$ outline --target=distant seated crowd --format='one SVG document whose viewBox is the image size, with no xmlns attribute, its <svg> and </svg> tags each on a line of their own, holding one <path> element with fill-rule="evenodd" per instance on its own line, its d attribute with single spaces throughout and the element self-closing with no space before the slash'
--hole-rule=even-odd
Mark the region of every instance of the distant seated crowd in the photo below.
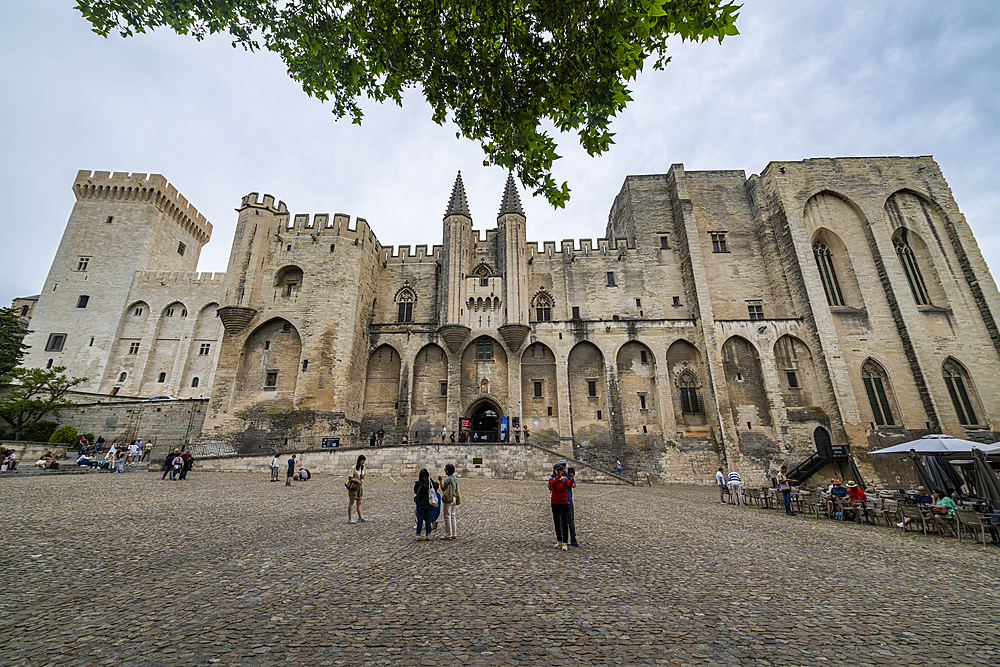
<svg viewBox="0 0 1000 667">
<path fill-rule="evenodd" d="M 17 472 L 17 466 L 19 462 L 15 457 L 14 449 L 0 448 L 0 472 Z"/>
</svg>

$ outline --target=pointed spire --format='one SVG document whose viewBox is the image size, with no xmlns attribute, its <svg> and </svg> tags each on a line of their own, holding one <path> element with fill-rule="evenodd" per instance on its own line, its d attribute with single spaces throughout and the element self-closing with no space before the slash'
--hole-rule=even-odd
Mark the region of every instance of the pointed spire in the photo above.
<svg viewBox="0 0 1000 667">
<path fill-rule="evenodd" d="M 464 185 L 462 179 L 461 172 L 459 171 L 455 182 L 446 212 L 444 218 L 454 215 L 460 215 L 471 219 L 471 215 L 468 207 Z"/>
<path fill-rule="evenodd" d="M 524 214 L 515 182 L 511 174 L 509 173 L 498 217 L 511 213 L 517 214 L 523 217 Z"/>
</svg>

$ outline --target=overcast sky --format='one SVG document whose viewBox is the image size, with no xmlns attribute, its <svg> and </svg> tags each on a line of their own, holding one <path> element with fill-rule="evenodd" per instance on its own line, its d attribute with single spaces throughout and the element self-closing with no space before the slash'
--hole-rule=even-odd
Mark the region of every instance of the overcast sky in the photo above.
<svg viewBox="0 0 1000 667">
<path fill-rule="evenodd" d="M 0 251 L 5 271 L 0 302 L 40 291 L 74 201 L 71 185 L 79 169 L 161 173 L 214 224 L 214 235 L 201 257 L 200 271 L 225 271 L 240 197 L 252 191 L 272 193 L 294 212 L 341 212 L 367 219 L 383 245 L 440 243 L 442 218 L 457 170 L 462 170 L 475 229 L 494 227 L 506 175 L 498 167 L 483 168 L 481 151 L 476 143 L 455 138 L 454 128 L 436 126 L 417 91 L 399 108 L 368 103 L 362 127 L 336 121 L 328 106 L 307 97 L 287 76 L 277 56 L 234 49 L 223 35 L 200 43 L 165 31 L 124 39 L 95 36 L 69 0 L 8 0 L 0 28 L 0 125 L 5 135 L 0 155 L 0 216 L 6 233 Z M 570 136 L 563 136 L 554 176 L 569 182 L 573 197 L 566 209 L 554 210 L 542 199 L 522 193 L 530 241 L 601 237 L 612 202 L 627 174 L 663 173 L 675 162 L 691 170 L 740 169 L 757 174 L 771 161 L 837 156 L 934 155 L 995 274 L 1000 267 L 1000 13 L 995 2 L 807 2 L 747 0 L 737 24 L 742 34 L 719 43 L 676 44 L 666 72 L 646 71 L 634 84 L 634 101 L 615 123 L 616 145 L 602 157 L 589 158 Z"/>
</svg>

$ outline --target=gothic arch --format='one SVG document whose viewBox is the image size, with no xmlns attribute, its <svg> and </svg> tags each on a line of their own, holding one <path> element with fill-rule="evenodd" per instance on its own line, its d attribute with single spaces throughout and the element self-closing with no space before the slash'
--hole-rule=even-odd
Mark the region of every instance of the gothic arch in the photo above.
<svg viewBox="0 0 1000 667">
<path fill-rule="evenodd" d="M 984 425 L 986 421 L 971 375 L 965 365 L 953 357 L 949 356 L 942 365 L 942 371 L 943 379 L 959 422 L 963 426 L 968 427 Z"/>
<path fill-rule="evenodd" d="M 398 407 L 401 370 L 401 357 L 397 349 L 388 344 L 382 344 L 371 353 L 367 361 L 362 422 L 373 424 L 375 431 L 379 426 L 387 430 L 395 424 Z"/>
<path fill-rule="evenodd" d="M 534 295 L 531 304 L 531 320 L 537 322 L 544 322 L 551 321 L 551 314 L 554 307 L 554 299 L 546 290 L 541 290 Z"/>
<path fill-rule="evenodd" d="M 542 342 L 535 342 L 525 348 L 521 355 L 521 394 L 522 416 L 526 423 L 538 430 L 546 428 L 558 433 L 558 397 L 559 389 L 555 353 Z"/>
<path fill-rule="evenodd" d="M 640 341 L 630 340 L 619 348 L 616 355 L 619 395 L 626 433 L 638 435 L 652 433 L 661 434 L 658 392 L 656 377 L 655 359 L 651 349 Z"/>
<path fill-rule="evenodd" d="M 918 306 L 935 306 L 947 308 L 948 302 L 929 247 L 920 235 L 911 229 L 901 226 L 896 229 L 892 236 L 893 246 L 914 302 Z"/>
<path fill-rule="evenodd" d="M 812 249 L 814 261 L 829 307 L 839 307 L 846 306 L 860 309 L 864 307 L 864 303 L 848 248 L 839 235 L 829 228 L 821 227 L 812 234 Z"/>
<path fill-rule="evenodd" d="M 703 426 L 707 424 L 707 415 L 703 382 L 705 374 L 700 351 L 690 342 L 684 339 L 678 339 L 671 344 L 666 353 L 666 359 L 668 375 L 673 386 L 668 388 L 673 406 L 675 422 L 683 426 Z"/>
<path fill-rule="evenodd" d="M 817 373 L 813 356 L 807 344 L 797 337 L 787 334 L 780 337 L 774 344 L 773 352 L 784 403 L 787 408 L 804 408 L 820 405 L 823 394 Z"/>
<path fill-rule="evenodd" d="M 594 430 L 604 433 L 610 433 L 610 417 L 608 409 L 608 399 L 604 355 L 596 345 L 587 341 L 583 341 L 576 344 L 570 352 L 567 361 L 567 372 L 569 387 L 571 413 L 573 417 L 574 435 L 578 435 L 580 431 Z"/>
<path fill-rule="evenodd" d="M 861 377 L 868 403 L 871 417 L 870 423 L 875 427 L 893 426 L 901 425 L 901 416 L 894 395 L 890 378 L 886 368 L 879 362 L 869 356 L 861 366 Z"/>
<path fill-rule="evenodd" d="M 288 405 L 293 405 L 301 355 L 301 340 L 297 328 L 288 320 L 278 317 L 262 323 L 244 340 L 237 375 L 234 405 L 268 401 L 278 402 Z"/>
<path fill-rule="evenodd" d="M 491 397 L 505 409 L 508 398 L 508 359 L 506 351 L 500 341 L 488 335 L 481 335 L 473 339 L 464 349 L 461 358 L 460 374 L 461 378 L 461 404 L 467 407 L 485 395 Z"/>
<path fill-rule="evenodd" d="M 287 265 L 278 270 L 275 274 L 274 281 L 277 296 L 288 297 L 294 296 L 304 283 L 304 274 L 301 268 L 295 265 Z"/>
<path fill-rule="evenodd" d="M 740 336 L 732 336 L 722 345 L 722 358 L 729 396 L 733 423 L 741 430 L 749 423 L 751 428 L 771 425 L 770 405 L 767 396 L 759 354 L 755 346 L 748 340 Z"/>
<path fill-rule="evenodd" d="M 447 418 L 448 358 L 444 349 L 436 344 L 430 343 L 420 348 L 413 361 L 413 374 L 410 429 L 418 434 L 418 442 L 427 434 L 440 433 L 441 427 L 446 425 Z"/>
</svg>

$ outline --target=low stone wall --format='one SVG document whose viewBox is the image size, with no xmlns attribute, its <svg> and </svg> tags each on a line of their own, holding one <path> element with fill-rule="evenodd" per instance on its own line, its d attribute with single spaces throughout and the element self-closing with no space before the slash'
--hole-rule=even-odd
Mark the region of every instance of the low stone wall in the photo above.
<svg viewBox="0 0 1000 667">
<path fill-rule="evenodd" d="M 497 443 L 492 445 L 452 444 L 401 445 L 370 448 L 341 448 L 280 453 L 283 479 L 289 456 L 296 452 L 298 464 L 314 473 L 331 473 L 346 476 L 348 468 L 355 464 L 358 454 L 366 455 L 366 470 L 371 474 L 401 476 L 415 480 L 421 468 L 426 468 L 435 476 L 443 473 L 444 466 L 449 463 L 455 465 L 457 474 L 466 477 L 542 480 L 549 476 L 556 461 L 563 457 L 525 445 Z M 236 456 L 197 458 L 195 465 L 198 471 L 255 472 L 266 474 L 273 454 L 254 456 Z M 580 481 L 619 483 L 617 479 L 592 468 L 580 464 L 576 468 L 576 479 Z"/>
<path fill-rule="evenodd" d="M 201 432 L 209 399 L 182 399 L 171 401 L 148 401 L 140 400 L 92 403 L 83 403 L 61 410 L 59 419 L 60 425 L 73 425 L 79 433 L 92 433 L 96 436 L 103 436 L 108 444 L 120 439 L 133 440 L 140 438 L 145 442 L 154 441 L 156 448 L 152 454 L 166 453 L 167 449 L 179 448 L 189 443 Z"/>
<path fill-rule="evenodd" d="M 62 459 L 66 457 L 67 449 L 65 445 L 57 445 L 53 443 L 40 443 L 20 441 L 6 441 L 0 441 L 0 448 L 14 450 L 15 454 L 15 458 L 21 462 L 19 465 L 33 466 L 36 461 L 47 452 L 51 451 L 57 459 Z"/>
</svg>

